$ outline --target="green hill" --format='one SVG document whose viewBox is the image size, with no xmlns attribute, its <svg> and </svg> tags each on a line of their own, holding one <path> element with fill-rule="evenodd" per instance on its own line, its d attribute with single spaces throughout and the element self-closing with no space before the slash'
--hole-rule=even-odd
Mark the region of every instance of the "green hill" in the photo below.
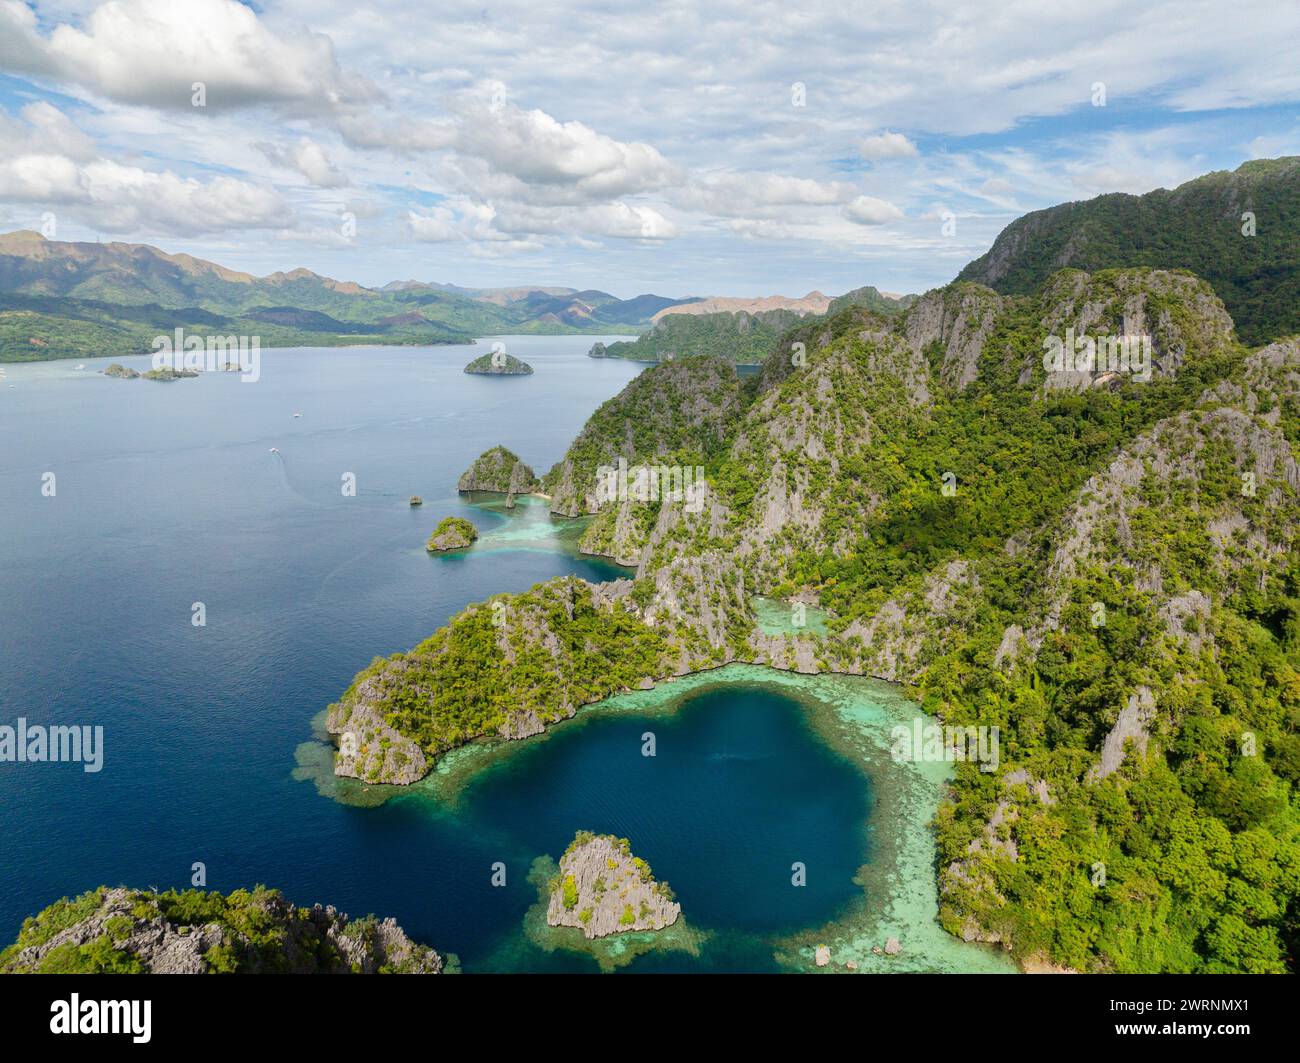
<svg viewBox="0 0 1300 1063">
<path fill-rule="evenodd" d="M 596 346 L 591 353 L 596 357 L 612 357 L 651 362 L 658 362 L 680 357 L 710 356 L 719 357 L 737 364 L 761 364 L 781 335 L 799 323 L 802 318 L 796 311 L 779 309 L 751 313 L 745 311 L 702 314 L 675 313 L 662 316 L 650 329 L 635 340 Z"/>
<path fill-rule="evenodd" d="M 1066 266 L 1090 271 L 1133 266 L 1189 269 L 1209 282 L 1226 306 L 1244 343 L 1262 344 L 1300 330 L 1300 156 L 1248 162 L 1231 172 L 1218 170 L 1170 190 L 1160 189 L 1144 195 L 1111 194 L 1033 212 L 1014 221 L 1002 232 L 987 253 L 965 266 L 957 279 L 979 282 L 1005 294 L 1027 294 L 1037 290 L 1052 273 Z M 1243 235 L 1244 215 L 1254 215 L 1255 236 Z"/>
<path fill-rule="evenodd" d="M 595 587 L 571 581 L 493 600 L 511 626 L 494 634 L 487 607 L 472 606 L 415 651 L 361 673 L 330 721 L 336 733 L 358 720 L 403 753 L 395 765 L 336 763 L 339 773 L 410 783 L 443 751 L 485 732 L 523 738 L 614 690 L 736 659 L 801 671 L 867 674 L 901 683 L 948 727 L 999 729 L 996 760 L 955 763 L 952 796 L 936 817 L 941 924 L 966 939 L 1000 943 L 1019 956 L 1097 972 L 1293 972 L 1300 930 L 1300 468 L 1300 339 L 1248 351 L 1210 285 L 1184 270 L 1061 270 L 1030 294 L 1006 295 L 967 280 L 926 294 L 893 318 L 857 306 L 800 327 L 776 343 L 761 374 L 726 385 L 720 359 L 671 361 L 643 374 L 597 412 L 545 483 L 555 509 L 597 513 L 583 541 L 587 549 L 636 561 L 636 581 Z M 665 499 L 603 505 L 590 491 L 593 467 L 625 452 L 630 460 L 698 462 L 709 483 L 703 506 Z M 1151 336 L 1149 371 L 1056 369 L 1044 363 L 1043 334 L 1110 332 L 1126 324 Z M 826 632 L 764 633 L 755 621 L 752 595 L 814 603 L 827 612 Z M 539 703 L 512 717 L 495 692 L 535 688 L 541 666 L 555 674 Z M 599 637 L 617 623 L 626 652 Z"/>
</svg>

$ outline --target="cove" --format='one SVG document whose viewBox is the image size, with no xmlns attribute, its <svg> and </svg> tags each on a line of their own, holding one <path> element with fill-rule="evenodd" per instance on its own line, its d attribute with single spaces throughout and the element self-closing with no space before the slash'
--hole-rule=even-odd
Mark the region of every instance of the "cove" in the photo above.
<svg viewBox="0 0 1300 1063">
<path fill-rule="evenodd" d="M 1015 966 L 998 950 L 962 942 L 938 926 L 934 839 L 929 826 L 950 777 L 950 764 L 898 764 L 890 757 L 891 729 L 922 716 L 893 686 L 861 677 L 795 674 L 750 665 L 732 665 L 618 696 L 580 710 L 577 717 L 525 742 L 481 742 L 455 751 L 397 804 L 421 804 L 431 816 L 454 816 L 476 836 L 506 838 L 530 860 L 561 853 L 578 828 L 625 836 L 675 892 L 697 937 L 687 948 L 652 949 L 629 965 L 633 971 L 818 970 L 813 960 L 819 944 L 831 949 L 830 970 L 1012 972 Z M 590 969 L 591 959 L 575 955 L 576 931 L 539 932 L 535 925 L 503 939 L 479 970 Z M 903 953 L 892 958 L 874 952 L 893 936 L 903 943 Z M 807 885 L 791 885 L 792 864 L 804 864 Z M 654 734 L 656 757 L 642 756 L 646 734 Z"/>
</svg>

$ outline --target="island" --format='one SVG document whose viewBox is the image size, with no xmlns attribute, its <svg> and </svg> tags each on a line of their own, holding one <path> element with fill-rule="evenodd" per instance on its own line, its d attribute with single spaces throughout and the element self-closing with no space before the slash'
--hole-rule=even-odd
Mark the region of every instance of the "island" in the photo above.
<svg viewBox="0 0 1300 1063">
<path fill-rule="evenodd" d="M 458 491 L 464 493 L 481 492 L 505 494 L 509 496 L 537 491 L 540 483 L 532 468 L 524 463 L 518 456 L 503 446 L 496 446 L 483 453 L 474 462 L 459 478 Z"/>
<path fill-rule="evenodd" d="M 535 371 L 529 364 L 500 350 L 478 357 L 465 366 L 464 373 L 483 375 L 530 375 Z"/>
<path fill-rule="evenodd" d="M 279 891 L 259 885 L 251 890 L 239 889 L 227 895 L 195 889 L 163 891 L 100 887 L 72 899 L 64 898 L 25 920 L 16 941 L 0 953 L 0 974 L 23 974 L 384 973 L 442 974 L 444 959 L 432 948 L 412 942 L 393 919 L 353 919 L 331 907 L 301 908 L 287 901 Z"/>
<path fill-rule="evenodd" d="M 593 939 L 628 931 L 659 931 L 675 923 L 682 912 L 667 882 L 656 882 L 647 863 L 632 854 L 629 839 L 579 831 L 561 859 L 558 874 L 551 884 L 546 923 L 553 927 L 565 926 L 581 929 L 586 938 Z"/>
<path fill-rule="evenodd" d="M 195 370 L 183 369 L 178 370 L 170 367 L 163 367 L 150 370 L 140 375 L 142 379 L 158 381 L 173 381 L 181 379 L 199 377 L 199 372 Z"/>
<path fill-rule="evenodd" d="M 140 377 L 140 373 L 137 370 L 125 367 L 119 363 L 111 363 L 103 372 L 105 376 L 124 379 L 135 379 Z"/>
<path fill-rule="evenodd" d="M 423 505 L 423 500 L 421 496 L 415 495 L 411 495 L 409 501 L 409 505 L 412 507 L 418 507 Z"/>
<path fill-rule="evenodd" d="M 445 518 L 438 524 L 427 542 L 426 549 L 431 552 L 443 552 L 465 548 L 471 545 L 478 537 L 477 530 L 471 522 L 463 518 L 453 516 Z"/>
</svg>

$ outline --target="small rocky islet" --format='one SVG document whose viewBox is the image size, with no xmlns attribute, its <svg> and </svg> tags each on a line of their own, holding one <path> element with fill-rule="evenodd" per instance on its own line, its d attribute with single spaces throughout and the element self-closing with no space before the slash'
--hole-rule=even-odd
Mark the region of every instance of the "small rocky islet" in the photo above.
<svg viewBox="0 0 1300 1063">
<path fill-rule="evenodd" d="M 510 497 L 539 490 L 540 483 L 532 468 L 506 447 L 498 445 L 482 453 L 458 479 L 458 491 L 462 493 L 480 492 L 505 494 Z"/>
<path fill-rule="evenodd" d="M 143 373 L 117 363 L 112 363 L 102 371 L 104 376 L 120 379 L 141 379 L 157 381 L 172 381 L 196 377 L 200 375 L 197 370 L 187 369 L 178 370 L 170 367 L 154 368 Z"/>
<path fill-rule="evenodd" d="M 25 921 L 16 941 L 0 953 L 0 974 L 34 974 L 375 973 L 439 974 L 447 967 L 442 956 L 429 947 L 413 942 L 393 919 L 351 919 L 331 906 L 299 907 L 287 901 L 279 891 L 259 886 L 224 894 L 196 889 L 159 891 L 101 887 L 71 899 L 63 898 Z"/>
<path fill-rule="evenodd" d="M 463 371 L 468 374 L 483 375 L 530 375 L 535 371 L 529 364 L 500 350 L 478 357 L 465 366 Z"/>
<path fill-rule="evenodd" d="M 467 548 L 478 538 L 477 530 L 471 522 L 463 518 L 453 516 L 442 519 L 426 543 L 426 549 L 431 552 L 444 552 Z"/>
<path fill-rule="evenodd" d="M 681 914 L 681 909 L 667 883 L 656 881 L 648 864 L 633 854 L 628 839 L 579 831 L 559 862 L 559 873 L 551 883 L 547 914 L 548 926 L 579 928 L 588 940 L 629 931 L 659 931 L 675 923 Z"/>
</svg>

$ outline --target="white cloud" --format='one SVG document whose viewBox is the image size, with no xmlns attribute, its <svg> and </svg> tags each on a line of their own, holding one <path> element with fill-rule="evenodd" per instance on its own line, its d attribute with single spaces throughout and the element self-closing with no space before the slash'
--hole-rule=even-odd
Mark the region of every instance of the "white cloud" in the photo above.
<svg viewBox="0 0 1300 1063">
<path fill-rule="evenodd" d="M 107 0 L 90 13 L 83 26 L 61 23 L 47 36 L 41 36 L 31 11 L 15 0 L 4 0 L 0 13 L 1 38 L 10 38 L 0 49 L 0 66 L 20 72 L 48 76 L 119 101 L 176 110 L 193 109 L 194 83 L 205 85 L 207 109 L 220 110 L 260 104 L 290 105 L 321 111 L 379 97 L 370 81 L 340 69 L 329 37 L 290 25 L 274 30 L 251 8 L 233 0 Z"/>
<path fill-rule="evenodd" d="M 867 137 L 859 143 L 859 152 L 863 158 L 872 161 L 915 156 L 919 153 L 916 145 L 903 134 L 894 132 L 887 132 Z"/>
<path fill-rule="evenodd" d="M 846 182 L 826 181 L 777 174 L 745 172 L 704 175 L 673 195 L 674 203 L 683 208 L 724 216 L 750 215 L 773 209 L 812 206 L 827 206 L 846 202 L 853 197 L 854 187 Z"/>
<path fill-rule="evenodd" d="M 306 136 L 294 144 L 284 146 L 267 142 L 259 142 L 255 145 L 273 164 L 295 170 L 307 179 L 312 185 L 322 188 L 334 188 L 348 185 L 349 181 L 319 144 Z"/>
<path fill-rule="evenodd" d="M 858 225 L 880 225 L 901 219 L 904 215 L 899 208 L 885 200 L 863 195 L 857 197 L 844 206 L 843 213 L 844 217 Z"/>
<path fill-rule="evenodd" d="M 153 171 L 123 164 L 95 155 L 87 138 L 64 116 L 42 102 L 23 109 L 25 124 L 0 116 L 0 199 L 56 208 L 95 230 L 116 233 L 142 233 L 192 236 L 223 231 L 292 226 L 293 215 L 275 189 L 222 174 L 205 180 L 181 176 L 169 170 Z"/>
<path fill-rule="evenodd" d="M 319 269 L 332 259 L 341 185 L 377 211 L 338 268 L 380 283 L 445 255 L 441 277 L 459 279 L 467 258 L 538 252 L 539 278 L 609 287 L 623 275 L 641 291 L 680 276 L 685 290 L 731 289 L 762 276 L 761 289 L 941 284 L 1019 212 L 1106 191 L 1140 192 L 1262 155 L 1294 152 L 1293 103 L 1300 102 L 1300 72 L 1279 43 L 1300 37 L 1300 9 L 1270 0 L 1239 0 L 1230 8 L 1197 2 L 1191 19 L 1180 0 L 1153 0 L 1143 8 L 1115 0 L 1046 8 L 1037 0 L 1006 0 L 991 14 L 952 0 L 879 6 L 868 25 L 841 3 L 726 0 L 632 12 L 601 0 L 456 2 L 440 5 L 436 19 L 415 8 L 344 0 L 40 0 L 39 14 L 20 0 L 0 0 L 0 70 L 17 75 L 11 100 L 48 99 L 17 118 L 0 114 L 0 141 L 0 192 L 26 216 L 47 202 L 153 231 L 190 231 L 195 224 L 164 204 L 214 198 L 216 225 L 276 223 L 304 251 L 320 233 Z M 214 242 L 224 261 L 257 263 L 275 254 L 274 240 Z M 940 237 L 935 203 L 959 217 L 958 237 Z M 189 106 L 195 80 L 207 82 L 208 108 Z M 1096 80 L 1107 84 L 1107 108 L 1089 105 Z M 793 81 L 807 84 L 807 107 L 792 107 Z M 109 160 L 138 181 L 91 168 Z M 757 256 L 741 239 L 770 245 Z M 672 237 L 671 257 L 653 250 Z"/>
</svg>

